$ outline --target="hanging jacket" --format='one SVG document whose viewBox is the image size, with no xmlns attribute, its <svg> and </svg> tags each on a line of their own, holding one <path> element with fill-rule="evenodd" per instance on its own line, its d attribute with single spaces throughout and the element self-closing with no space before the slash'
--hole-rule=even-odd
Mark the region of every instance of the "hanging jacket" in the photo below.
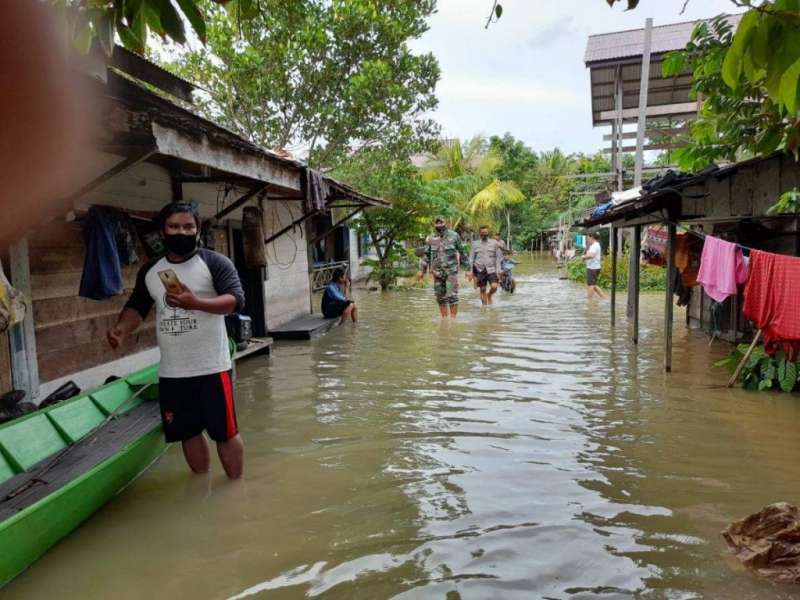
<svg viewBox="0 0 800 600">
<path fill-rule="evenodd" d="M 89 210 L 84 226 L 84 234 L 86 245 L 86 253 L 79 291 L 79 296 L 97 300 L 102 300 L 123 293 L 123 284 L 120 260 L 115 237 L 115 221 L 104 207 L 92 206 Z"/>
</svg>

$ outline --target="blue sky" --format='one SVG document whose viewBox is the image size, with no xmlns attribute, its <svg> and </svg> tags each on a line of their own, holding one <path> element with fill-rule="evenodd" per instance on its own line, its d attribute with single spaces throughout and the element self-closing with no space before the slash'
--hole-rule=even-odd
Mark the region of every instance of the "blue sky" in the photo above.
<svg viewBox="0 0 800 600">
<path fill-rule="evenodd" d="M 505 10 L 502 18 L 485 30 L 484 26 L 492 4 L 492 0 L 439 0 L 438 12 L 430 20 L 431 30 L 413 44 L 414 50 L 434 52 L 440 62 L 442 77 L 436 90 L 441 104 L 433 116 L 440 122 L 446 137 L 468 138 L 476 134 L 511 133 L 539 151 L 556 147 L 568 152 L 593 152 L 602 147 L 603 128 L 592 129 L 588 71 L 582 62 L 588 35 L 642 27 L 646 17 L 654 17 L 654 26 L 706 17 L 737 10 L 730 0 L 690 0 L 684 15 L 679 14 L 685 0 L 642 0 L 636 11 L 624 11 L 621 6 L 610 9 L 604 0 L 500 0 Z"/>
</svg>

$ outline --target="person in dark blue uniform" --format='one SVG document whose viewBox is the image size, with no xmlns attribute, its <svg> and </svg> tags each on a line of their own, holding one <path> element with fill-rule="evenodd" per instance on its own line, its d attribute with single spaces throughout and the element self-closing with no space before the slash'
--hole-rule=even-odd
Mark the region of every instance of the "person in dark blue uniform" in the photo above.
<svg viewBox="0 0 800 600">
<path fill-rule="evenodd" d="M 327 318 L 341 318 L 340 324 L 343 324 L 349 317 L 355 324 L 358 316 L 356 304 L 349 297 L 350 282 L 346 278 L 345 273 L 343 269 L 336 269 L 333 272 L 331 281 L 325 289 L 322 299 L 321 307 L 323 315 Z"/>
</svg>

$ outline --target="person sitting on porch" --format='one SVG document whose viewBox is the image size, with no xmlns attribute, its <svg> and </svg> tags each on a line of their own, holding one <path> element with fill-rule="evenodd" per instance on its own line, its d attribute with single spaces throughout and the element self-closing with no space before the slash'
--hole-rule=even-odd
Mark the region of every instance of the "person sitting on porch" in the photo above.
<svg viewBox="0 0 800 600">
<path fill-rule="evenodd" d="M 340 324 L 342 324 L 349 318 L 355 323 L 357 320 L 357 308 L 355 304 L 349 297 L 350 282 L 346 277 L 344 269 L 338 268 L 333 271 L 331 281 L 325 289 L 322 299 L 321 309 L 325 318 L 341 318 Z"/>
</svg>

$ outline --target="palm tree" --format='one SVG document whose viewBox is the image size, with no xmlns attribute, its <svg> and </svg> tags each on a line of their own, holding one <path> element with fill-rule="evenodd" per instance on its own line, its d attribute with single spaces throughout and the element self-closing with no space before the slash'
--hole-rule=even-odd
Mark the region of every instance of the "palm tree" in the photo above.
<svg viewBox="0 0 800 600">
<path fill-rule="evenodd" d="M 526 198 L 524 194 L 513 182 L 501 181 L 495 179 L 473 196 L 466 207 L 466 212 L 475 219 L 497 225 L 497 217 L 505 217 L 507 238 L 507 244 L 510 249 L 511 241 L 511 210 L 514 205 L 524 202 Z"/>
<path fill-rule="evenodd" d="M 433 158 L 421 170 L 422 177 L 436 187 L 445 190 L 443 195 L 451 199 L 452 205 L 457 216 L 454 227 L 467 223 L 472 226 L 477 225 L 479 220 L 497 224 L 498 217 L 505 216 L 508 224 L 510 220 L 510 206 L 524 200 L 524 195 L 514 183 L 497 181 L 495 174 L 502 165 L 502 159 L 492 150 L 484 137 L 477 136 L 463 144 L 458 140 L 443 140 Z"/>
</svg>

